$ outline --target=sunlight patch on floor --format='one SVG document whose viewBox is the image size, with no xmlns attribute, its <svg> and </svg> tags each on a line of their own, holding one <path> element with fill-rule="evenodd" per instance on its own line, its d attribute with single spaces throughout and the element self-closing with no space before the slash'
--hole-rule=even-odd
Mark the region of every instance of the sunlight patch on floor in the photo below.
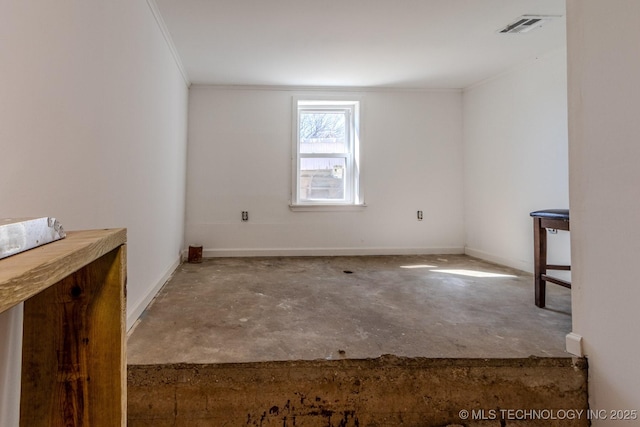
<svg viewBox="0 0 640 427">
<path fill-rule="evenodd" d="M 507 274 L 488 272 L 472 270 L 462 269 L 453 269 L 451 270 L 430 270 L 430 271 L 439 273 L 443 273 L 473 277 L 484 278 L 514 278 L 517 276 Z"/>
<path fill-rule="evenodd" d="M 429 268 L 437 268 L 437 266 L 433 265 L 402 265 L 404 266 L 400 266 L 400 268 L 410 269 Z"/>
</svg>

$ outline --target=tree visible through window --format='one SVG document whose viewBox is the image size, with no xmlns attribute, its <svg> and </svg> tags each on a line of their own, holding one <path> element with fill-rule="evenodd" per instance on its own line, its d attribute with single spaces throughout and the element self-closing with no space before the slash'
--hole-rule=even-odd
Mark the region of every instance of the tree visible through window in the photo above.
<svg viewBox="0 0 640 427">
<path fill-rule="evenodd" d="M 358 185 L 359 181 L 358 148 L 359 140 L 358 123 L 359 102 L 355 101 L 307 101 L 297 100 L 296 139 L 296 166 L 294 204 L 355 204 L 359 202 Z"/>
</svg>

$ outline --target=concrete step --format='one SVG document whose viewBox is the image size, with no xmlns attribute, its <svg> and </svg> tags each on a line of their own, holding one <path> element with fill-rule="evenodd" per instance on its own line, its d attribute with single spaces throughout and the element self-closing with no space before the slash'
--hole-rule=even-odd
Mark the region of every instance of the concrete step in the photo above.
<svg viewBox="0 0 640 427">
<path fill-rule="evenodd" d="M 558 426 L 569 427 L 588 426 L 587 365 L 584 359 L 558 358 L 494 359 L 435 359 L 383 356 L 377 359 L 296 361 L 219 364 L 130 365 L 128 371 L 128 427 L 201 426 L 321 427 L 398 427 L 442 427 L 449 426 L 482 427 Z"/>
</svg>

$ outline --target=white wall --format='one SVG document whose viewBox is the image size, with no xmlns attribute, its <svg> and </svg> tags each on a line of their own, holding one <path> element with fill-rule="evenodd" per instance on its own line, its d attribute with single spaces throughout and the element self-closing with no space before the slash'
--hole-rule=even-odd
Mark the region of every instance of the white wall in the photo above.
<svg viewBox="0 0 640 427">
<path fill-rule="evenodd" d="M 186 244 L 203 244 L 206 256 L 233 255 L 315 254 L 381 254 L 439 252 L 463 252 L 461 94 L 457 92 L 410 92 L 368 91 L 355 93 L 363 96 L 362 119 L 365 209 L 354 212 L 292 212 L 289 208 L 291 181 L 292 95 L 301 93 L 293 90 L 270 88 L 224 88 L 192 86 L 190 90 Z M 241 223 L 242 210 L 249 211 L 249 223 Z M 420 222 L 416 219 L 416 210 L 424 210 L 424 220 Z"/>
<path fill-rule="evenodd" d="M 128 316 L 133 320 L 178 261 L 183 244 L 186 154 L 187 86 L 147 3 L 143 0 L 45 2 L 26 0 L 0 2 L 0 217 L 53 216 L 58 217 L 67 230 L 115 227 L 128 227 Z M 16 350 L 21 323 L 18 307 L 0 317 L 0 426 L 17 426 L 15 398 L 19 392 L 18 372 L 20 355 Z"/>
<path fill-rule="evenodd" d="M 640 75 L 640 26 L 636 25 L 640 12 L 640 3 L 636 0 L 621 0 L 614 2 L 603 2 L 599 0 L 567 0 L 568 33 L 570 170 L 573 282 L 572 296 L 574 332 L 583 336 L 583 349 L 589 360 L 589 391 L 591 408 L 640 410 L 640 369 L 637 362 L 640 349 L 638 334 L 640 290 L 637 264 L 640 257 L 640 119 L 640 87 L 637 80 Z M 637 426 L 639 421 L 608 420 L 594 422 L 593 426 Z"/>
<path fill-rule="evenodd" d="M 526 271 L 533 271 L 533 226 L 529 212 L 542 209 L 569 208 L 566 73 L 566 50 L 561 50 L 543 56 L 466 90 L 463 95 L 466 253 Z M 569 237 L 567 231 L 549 236 L 549 258 L 551 262 L 570 263 Z"/>
</svg>

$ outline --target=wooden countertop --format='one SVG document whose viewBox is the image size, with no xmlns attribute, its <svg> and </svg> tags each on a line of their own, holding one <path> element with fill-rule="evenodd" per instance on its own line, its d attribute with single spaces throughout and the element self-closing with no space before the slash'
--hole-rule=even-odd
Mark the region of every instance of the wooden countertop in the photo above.
<svg viewBox="0 0 640 427">
<path fill-rule="evenodd" d="M 0 313 L 30 298 L 105 254 L 126 243 L 126 228 L 74 231 L 67 232 L 67 237 L 62 239 L 4 259 L 0 260 Z"/>
</svg>

